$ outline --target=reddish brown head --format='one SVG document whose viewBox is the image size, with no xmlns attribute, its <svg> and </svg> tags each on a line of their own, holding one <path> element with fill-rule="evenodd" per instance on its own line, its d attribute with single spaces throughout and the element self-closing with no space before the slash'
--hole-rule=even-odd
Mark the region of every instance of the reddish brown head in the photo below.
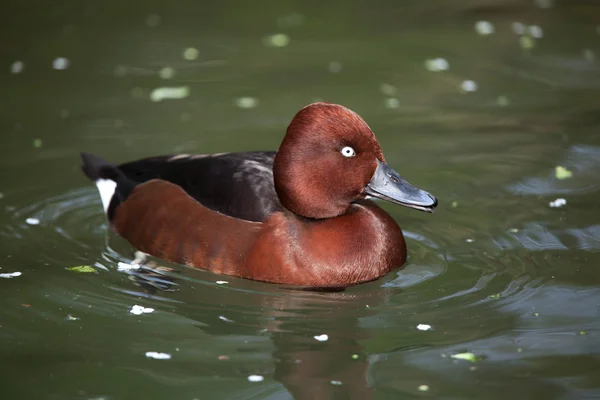
<svg viewBox="0 0 600 400">
<path fill-rule="evenodd" d="M 411 206 L 411 202 L 396 198 L 395 193 L 389 194 L 388 184 L 395 187 L 401 184 L 409 185 L 405 189 L 419 191 L 422 198 L 415 203 L 417 208 L 430 212 L 435 206 L 435 199 L 425 192 L 420 191 L 401 179 L 397 173 L 387 166 L 380 146 L 372 131 L 363 119 L 356 113 L 340 105 L 320 102 L 308 105 L 298 112 L 292 120 L 274 161 L 274 178 L 275 188 L 282 204 L 291 211 L 302 216 L 319 219 L 334 217 L 345 213 L 353 202 L 368 195 Z M 386 177 L 393 180 L 373 184 L 374 179 L 379 176 L 380 181 Z M 391 177 L 390 171 L 397 176 Z"/>
</svg>

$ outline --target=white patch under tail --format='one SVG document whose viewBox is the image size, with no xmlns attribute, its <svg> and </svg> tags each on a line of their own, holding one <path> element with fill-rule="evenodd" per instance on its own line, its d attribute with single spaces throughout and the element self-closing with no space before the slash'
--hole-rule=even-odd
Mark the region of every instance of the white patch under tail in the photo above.
<svg viewBox="0 0 600 400">
<path fill-rule="evenodd" d="M 115 192 L 117 186 L 116 182 L 108 179 L 98 179 L 95 183 L 98 189 L 101 199 L 104 211 L 106 213 L 108 212 L 108 208 Z"/>
</svg>

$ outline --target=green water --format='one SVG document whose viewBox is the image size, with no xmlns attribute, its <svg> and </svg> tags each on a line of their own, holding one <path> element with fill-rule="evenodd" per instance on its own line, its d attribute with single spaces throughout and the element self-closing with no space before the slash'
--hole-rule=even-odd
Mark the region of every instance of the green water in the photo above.
<svg viewBox="0 0 600 400">
<path fill-rule="evenodd" d="M 387 399 L 410 398 L 477 399 L 572 399 L 600 397 L 600 182 L 600 4 L 583 1 L 474 1 L 189 2 L 51 2 L 10 0 L 2 9 L 0 131 L 0 274 L 21 273 L 18 277 L 0 279 L 0 399 Z M 410 255 L 405 268 L 377 281 L 334 294 L 295 292 L 273 285 L 241 280 L 154 261 L 171 268 L 166 275 L 118 272 L 117 263 L 132 261 L 134 250 L 117 238 L 106 237 L 107 227 L 96 190 L 79 171 L 78 152 L 91 151 L 117 163 L 151 155 L 276 149 L 292 116 L 301 106 L 318 99 L 344 104 L 360 113 L 375 131 L 389 163 L 412 183 L 436 195 L 441 203 L 433 215 L 382 203 L 404 228 Z M 152 101 L 151 93 L 158 87 L 185 87 L 185 98 Z M 475 28 L 477 21 L 489 21 L 495 32 L 481 36 Z M 437 59 L 449 70 L 428 71 L 426 60 Z M 156 310 L 139 316 L 129 312 L 135 304 Z M 67 268 L 93 265 L 97 273 L 77 273 Z M 555 177 L 557 165 L 573 173 L 567 180 Z M 166 361 L 146 357 L 152 351 L 171 355 Z M 462 353 L 474 353 L 476 362 L 450 357 Z M 561 208 L 548 205 L 560 197 L 567 201 Z"/>
</svg>

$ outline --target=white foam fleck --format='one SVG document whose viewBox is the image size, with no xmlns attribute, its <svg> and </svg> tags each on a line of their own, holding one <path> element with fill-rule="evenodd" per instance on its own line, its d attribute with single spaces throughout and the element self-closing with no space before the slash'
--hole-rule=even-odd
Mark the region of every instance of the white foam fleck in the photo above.
<svg viewBox="0 0 600 400">
<path fill-rule="evenodd" d="M 0 278 L 4 278 L 8 279 L 20 276 L 22 275 L 22 273 L 17 271 L 17 272 L 8 273 L 4 273 L 0 274 Z"/>
<path fill-rule="evenodd" d="M 478 34 L 481 35 L 489 35 L 494 33 L 495 31 L 494 25 L 491 22 L 487 21 L 478 21 L 475 25 L 475 29 Z"/>
<path fill-rule="evenodd" d="M 130 309 L 130 313 L 135 315 L 139 315 L 149 313 L 151 313 L 155 311 L 153 308 L 147 308 L 142 306 L 136 305 L 135 305 Z"/>
<path fill-rule="evenodd" d="M 566 199 L 562 198 L 558 198 L 555 200 L 550 202 L 549 205 L 550 207 L 555 208 L 559 208 L 567 204 L 567 203 Z"/>
<path fill-rule="evenodd" d="M 253 382 L 260 382 L 264 380 L 264 377 L 260 375 L 250 375 L 247 377 L 248 381 Z"/>
<path fill-rule="evenodd" d="M 136 270 L 140 268 L 140 266 L 136 264 L 130 264 L 122 262 L 118 262 L 118 266 L 117 267 L 118 271 L 123 272 L 132 270 Z"/>
<path fill-rule="evenodd" d="M 460 86 L 461 90 L 465 92 L 474 92 L 476 91 L 478 87 L 476 82 L 472 80 L 466 80 L 462 82 Z"/>
<path fill-rule="evenodd" d="M 318 335 L 314 336 L 314 339 L 318 341 L 323 342 L 328 340 L 328 335 L 326 334 L 320 334 L 322 335 Z"/>
<path fill-rule="evenodd" d="M 431 325 L 425 324 L 419 324 L 418 326 L 417 324 L 417 329 L 423 331 L 427 331 L 432 329 Z"/>
<path fill-rule="evenodd" d="M 24 68 L 24 63 L 21 61 L 15 61 L 11 66 L 11 73 L 14 74 L 18 74 L 22 72 Z"/>
<path fill-rule="evenodd" d="M 151 101 L 155 102 L 159 102 L 166 99 L 183 99 L 189 96 L 190 92 L 190 88 L 187 86 L 183 86 L 179 87 L 160 87 L 156 88 L 151 92 L 150 97 Z"/>
<path fill-rule="evenodd" d="M 159 352 L 149 351 L 150 352 L 146 352 L 145 355 L 147 358 L 151 358 L 161 360 L 167 360 L 172 358 L 172 356 L 171 355 L 167 353 L 163 353 Z"/>
<path fill-rule="evenodd" d="M 40 224 L 40 220 L 38 218 L 30 217 L 25 220 L 26 223 L 30 225 L 38 225 Z"/>
<path fill-rule="evenodd" d="M 52 64 L 54 69 L 59 70 L 64 70 L 68 68 L 70 64 L 70 62 L 67 58 L 61 57 L 57 57 L 59 58 L 54 59 Z"/>
</svg>

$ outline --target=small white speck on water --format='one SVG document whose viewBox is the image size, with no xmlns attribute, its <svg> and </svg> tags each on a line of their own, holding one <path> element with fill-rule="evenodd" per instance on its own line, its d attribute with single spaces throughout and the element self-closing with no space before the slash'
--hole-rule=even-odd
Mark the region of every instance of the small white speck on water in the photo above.
<svg viewBox="0 0 600 400">
<path fill-rule="evenodd" d="M 190 92 L 190 88 L 187 86 L 183 86 L 179 87 L 160 87 L 155 89 L 151 92 L 150 97 L 151 101 L 155 102 L 159 102 L 166 99 L 183 99 L 189 96 Z"/>
<path fill-rule="evenodd" d="M 243 109 L 248 109 L 255 108 L 258 104 L 258 99 L 251 97 L 245 96 L 247 97 L 241 97 L 236 99 L 235 102 L 236 106 Z"/>
<path fill-rule="evenodd" d="M 40 220 L 38 218 L 30 217 L 31 218 L 27 218 L 25 222 L 30 225 L 38 225 L 40 224 Z"/>
<path fill-rule="evenodd" d="M 342 68 L 342 64 L 340 62 L 336 61 L 331 61 L 329 64 L 328 68 L 331 73 L 338 73 L 340 72 Z"/>
<path fill-rule="evenodd" d="M 185 60 L 192 61 L 198 59 L 199 55 L 199 53 L 198 49 L 191 47 L 190 48 L 186 48 L 183 53 L 183 57 Z"/>
<path fill-rule="evenodd" d="M 322 335 L 318 335 L 314 336 L 314 339 L 318 341 L 323 342 L 328 340 L 328 335 L 326 334 L 320 334 Z"/>
<path fill-rule="evenodd" d="M 480 21 L 476 22 L 475 27 L 476 32 L 480 35 L 489 35 L 494 33 L 495 31 L 494 25 L 491 22 L 487 21 Z"/>
<path fill-rule="evenodd" d="M 552 208 L 559 208 L 565 206 L 567 203 L 566 199 L 562 198 L 558 198 L 555 200 L 550 202 L 549 205 Z"/>
<path fill-rule="evenodd" d="M 449 69 L 449 63 L 446 59 L 442 58 L 436 58 L 434 59 L 430 59 L 426 60 L 425 65 L 426 69 L 433 72 L 445 71 Z"/>
<path fill-rule="evenodd" d="M 418 390 L 424 392 L 429 390 L 429 386 L 427 385 L 420 385 L 418 388 Z"/>
<path fill-rule="evenodd" d="M 330 383 L 335 386 L 341 386 L 343 384 L 342 381 L 336 380 L 331 380 Z"/>
<path fill-rule="evenodd" d="M 511 24 L 511 27 L 514 33 L 518 35 L 523 35 L 525 32 L 526 27 L 525 26 L 523 23 L 516 21 Z"/>
<path fill-rule="evenodd" d="M 220 281 L 216 281 L 216 284 L 221 285 L 229 283 L 227 282 L 229 281 L 218 280 Z"/>
<path fill-rule="evenodd" d="M 236 322 L 232 320 L 227 318 L 227 317 L 220 315 L 218 318 L 223 321 L 230 323 Z"/>
<path fill-rule="evenodd" d="M 20 276 L 23 274 L 20 272 L 13 272 L 11 273 L 4 273 L 0 274 L 0 278 L 4 278 L 8 279 Z"/>
<path fill-rule="evenodd" d="M 476 82 L 472 80 L 466 80 L 462 82 L 461 81 L 460 89 L 465 92 L 473 92 L 477 91 L 478 87 Z"/>
<path fill-rule="evenodd" d="M 24 68 L 24 63 L 21 61 L 15 61 L 11 66 L 11 68 L 10 69 L 12 74 L 18 74 L 22 72 Z"/>
<path fill-rule="evenodd" d="M 146 17 L 146 21 L 145 22 L 148 27 L 155 27 L 159 26 L 161 22 L 161 18 L 160 15 L 156 14 L 151 14 Z"/>
<path fill-rule="evenodd" d="M 385 107 L 390 109 L 394 109 L 399 107 L 400 103 L 398 99 L 394 97 L 389 97 L 384 100 Z"/>
<path fill-rule="evenodd" d="M 432 329 L 431 325 L 425 324 L 419 324 L 418 326 L 417 324 L 417 329 L 423 331 L 427 331 Z"/>
<path fill-rule="evenodd" d="M 155 311 L 153 308 L 147 308 L 142 306 L 136 305 L 135 305 L 130 309 L 130 313 L 135 315 L 139 315 L 149 313 L 151 313 Z"/>
<path fill-rule="evenodd" d="M 468 238 L 466 240 L 467 243 L 473 243 L 474 241 L 474 239 Z"/>
<path fill-rule="evenodd" d="M 267 36 L 263 38 L 263 44 L 268 47 L 274 47 L 278 48 L 287 46 L 289 44 L 290 40 L 289 36 L 285 34 L 281 33 L 277 33 L 279 34 L 275 34 Z"/>
<path fill-rule="evenodd" d="M 140 266 L 136 264 L 130 264 L 122 262 L 118 262 L 117 266 L 117 270 L 121 272 L 129 271 L 132 270 L 136 270 L 140 268 Z"/>
<path fill-rule="evenodd" d="M 397 89 L 396 87 L 392 85 L 387 83 L 383 83 L 380 87 L 380 91 L 385 95 L 390 96 L 390 97 L 396 95 L 397 91 Z"/>
<path fill-rule="evenodd" d="M 159 352 L 149 351 L 150 352 L 146 352 L 145 355 L 147 358 L 151 358 L 159 360 L 167 360 L 172 358 L 172 356 L 171 355 L 167 353 L 163 353 Z"/>
<path fill-rule="evenodd" d="M 54 59 L 52 64 L 54 69 L 59 70 L 64 70 L 68 68 L 70 64 L 70 62 L 67 58 L 61 57 L 57 57 L 59 58 Z"/>
<path fill-rule="evenodd" d="M 163 67 L 159 72 L 159 77 L 163 79 L 172 79 L 175 74 L 175 70 L 171 67 Z"/>
<path fill-rule="evenodd" d="M 537 25 L 532 25 L 528 27 L 529 36 L 530 35 L 534 38 L 538 39 L 543 37 L 543 31 L 541 27 Z"/>
<path fill-rule="evenodd" d="M 260 375 L 250 375 L 247 377 L 248 381 L 253 382 L 260 382 L 264 380 L 264 377 Z"/>
</svg>

